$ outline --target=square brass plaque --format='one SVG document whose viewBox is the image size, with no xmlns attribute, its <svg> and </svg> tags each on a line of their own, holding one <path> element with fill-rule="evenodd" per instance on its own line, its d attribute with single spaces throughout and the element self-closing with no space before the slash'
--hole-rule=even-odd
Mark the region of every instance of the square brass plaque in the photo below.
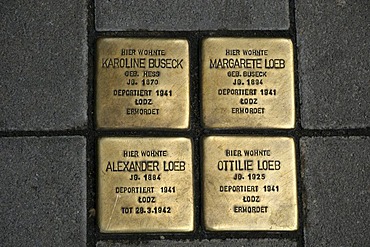
<svg viewBox="0 0 370 247">
<path fill-rule="evenodd" d="M 150 232 L 188 232 L 193 230 L 194 221 L 192 157 L 192 147 L 191 140 L 186 138 L 101 138 L 98 144 L 99 163 L 98 178 L 98 222 L 101 232 L 107 233 Z"/>
<path fill-rule="evenodd" d="M 230 137 L 213 136 L 204 138 L 203 186 L 204 190 L 204 220 L 206 229 L 213 231 L 244 231 L 248 230 L 265 231 L 289 231 L 298 229 L 298 219 L 295 150 L 294 139 L 285 137 Z"/>
<path fill-rule="evenodd" d="M 203 122 L 206 127 L 215 128 L 280 128 L 285 129 L 294 128 L 295 120 L 294 95 L 294 80 L 293 47 L 291 40 L 280 38 L 208 38 L 203 41 L 202 54 L 202 86 L 203 108 Z"/>
<path fill-rule="evenodd" d="M 97 43 L 97 56 L 96 65 L 97 69 L 96 86 L 96 103 L 97 127 L 106 129 L 121 128 L 188 128 L 189 122 L 189 57 L 188 44 L 187 40 L 175 39 L 133 38 L 100 38 Z"/>
</svg>

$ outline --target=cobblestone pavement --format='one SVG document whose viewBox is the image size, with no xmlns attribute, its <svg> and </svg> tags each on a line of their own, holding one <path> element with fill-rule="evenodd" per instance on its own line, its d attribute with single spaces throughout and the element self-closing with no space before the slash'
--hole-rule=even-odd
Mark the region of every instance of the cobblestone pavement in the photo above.
<svg viewBox="0 0 370 247">
<path fill-rule="evenodd" d="M 114 0 L 56 1 L 46 0 L 34 2 L 16 0 L 1 2 L 0 7 L 2 19 L 1 27 L 0 128 L 0 179 L 1 183 L 0 204 L 1 231 L 0 246 L 368 246 L 370 242 L 369 232 L 370 166 L 370 43 L 368 37 L 370 30 L 370 2 L 366 0 L 351 1 L 341 0 L 315 1 L 278 1 L 238 0 L 172 1 Z M 195 186 L 196 206 L 195 231 L 190 233 L 140 234 L 101 234 L 97 225 L 95 212 L 96 198 L 96 141 L 100 136 L 115 136 L 166 135 L 166 131 L 100 131 L 95 129 L 95 80 L 95 44 L 98 37 L 179 37 L 188 39 L 190 49 L 191 105 L 191 128 L 173 135 L 191 137 L 195 144 L 194 155 L 198 161 L 202 152 L 199 143 L 203 134 L 208 132 L 199 125 L 201 113 L 199 90 L 201 39 L 212 36 L 275 37 L 291 38 L 295 51 L 295 75 L 296 127 L 292 130 L 234 130 L 234 134 L 269 136 L 273 135 L 294 137 L 297 147 L 299 230 L 290 232 L 208 232 L 204 230 L 201 219 L 199 186 Z M 199 168 L 195 173 L 195 184 L 199 183 L 201 175 Z M 224 134 L 216 129 L 213 134 Z"/>
</svg>

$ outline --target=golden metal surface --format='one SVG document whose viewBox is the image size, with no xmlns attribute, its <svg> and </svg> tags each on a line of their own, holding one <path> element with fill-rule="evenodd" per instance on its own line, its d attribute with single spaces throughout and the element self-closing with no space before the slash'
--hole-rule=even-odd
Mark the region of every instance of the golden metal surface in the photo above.
<svg viewBox="0 0 370 247">
<path fill-rule="evenodd" d="M 297 189 L 294 139 L 285 137 L 231 137 L 211 136 L 204 139 L 203 183 L 204 189 L 204 219 L 206 229 L 214 231 L 241 231 L 245 230 L 268 231 L 289 231 L 298 229 Z"/>
<path fill-rule="evenodd" d="M 188 128 L 189 122 L 189 57 L 188 44 L 187 40 L 173 39 L 133 38 L 100 38 L 97 43 L 97 59 L 96 63 L 97 69 L 96 98 L 97 128 Z"/>
<path fill-rule="evenodd" d="M 107 233 L 148 232 L 187 232 L 193 230 L 193 213 L 194 209 L 193 200 L 192 147 L 191 141 L 186 138 L 100 138 L 98 145 L 99 162 L 98 179 L 98 222 L 101 232 Z"/>
<path fill-rule="evenodd" d="M 289 128 L 294 128 L 295 120 L 294 97 L 294 80 L 293 47 L 291 40 L 280 38 L 208 38 L 203 41 L 202 54 L 202 86 L 203 108 L 203 122 L 206 127 L 215 128 Z"/>
</svg>

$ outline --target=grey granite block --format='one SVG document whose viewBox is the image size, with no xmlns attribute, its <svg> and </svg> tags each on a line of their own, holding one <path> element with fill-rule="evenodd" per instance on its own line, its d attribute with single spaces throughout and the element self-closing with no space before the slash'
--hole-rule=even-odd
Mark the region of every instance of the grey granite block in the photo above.
<svg viewBox="0 0 370 247">
<path fill-rule="evenodd" d="M 318 1 L 302 0 L 296 2 L 296 16 L 298 51 L 298 59 L 301 100 L 302 127 L 310 129 L 320 129 L 329 128 L 333 129 L 350 128 L 364 128 L 370 126 L 370 75 L 369 71 L 370 65 L 370 44 L 369 40 L 370 26 L 369 18 L 370 8 L 370 1 L 366 0 L 353 1 L 339 0 Z"/>
<path fill-rule="evenodd" d="M 289 4 L 287 0 L 274 1 L 258 0 L 249 0 L 245 1 L 237 0 L 233 1 L 221 0 L 194 0 L 182 1 L 178 0 L 170 1 L 158 1 L 136 0 L 123 1 L 117 0 L 95 0 L 96 24 L 96 30 L 101 31 L 151 30 L 183 31 L 200 30 L 243 30 L 247 29 L 254 30 L 283 30 L 289 28 Z"/>
<path fill-rule="evenodd" d="M 301 147 L 302 169 L 304 181 L 305 193 L 304 204 L 305 202 L 305 225 L 304 229 L 305 241 L 306 246 L 368 246 L 370 242 L 369 228 L 370 216 L 369 212 L 370 192 L 370 137 L 330 137 L 326 138 L 319 137 L 315 138 L 303 138 L 300 143 Z"/>
<path fill-rule="evenodd" d="M 25 1 L 15 0 L 13 1 L 1 1 L 0 5 L 1 21 L 0 30 L 1 34 L 0 39 L 1 46 L 0 51 L 1 56 L 0 65 L 1 70 L 0 83 L 0 130 L 50 130 L 71 129 L 85 126 L 87 121 L 87 23 L 86 19 L 87 13 L 87 6 L 86 1 L 54 1 L 50 0 L 40 1 Z"/>
<path fill-rule="evenodd" d="M 84 137 L 45 137 L 41 138 L 31 137 L 16 137 L 14 138 L 0 138 L 0 179 L 1 183 L 0 204 L 0 246 L 86 246 L 86 142 Z"/>
<path fill-rule="evenodd" d="M 98 242 L 96 246 L 101 247 L 115 247 L 134 246 L 139 247 L 154 246 L 159 247 L 164 246 L 188 247 L 191 246 L 214 247 L 222 247 L 227 246 L 234 247 L 232 246 L 239 247 L 241 246 L 246 247 L 293 247 L 298 246 L 296 242 L 290 240 L 280 239 L 243 239 L 228 239 L 224 240 L 204 240 L 200 241 L 198 240 L 192 241 L 188 240 L 184 241 L 166 240 L 139 241 L 141 243 L 135 243 L 127 241 L 121 242 L 106 241 L 102 241 Z"/>
</svg>

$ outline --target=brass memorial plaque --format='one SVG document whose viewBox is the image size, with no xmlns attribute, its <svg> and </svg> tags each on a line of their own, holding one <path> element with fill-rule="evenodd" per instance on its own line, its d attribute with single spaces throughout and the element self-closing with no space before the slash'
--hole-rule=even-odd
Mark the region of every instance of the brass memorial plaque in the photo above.
<svg viewBox="0 0 370 247">
<path fill-rule="evenodd" d="M 203 108 L 203 122 L 206 127 L 215 128 L 280 128 L 285 129 L 294 128 L 295 120 L 294 97 L 294 80 L 293 47 L 291 40 L 282 38 L 208 38 L 203 41 L 202 56 L 202 86 Z"/>
<path fill-rule="evenodd" d="M 213 136 L 204 138 L 203 186 L 204 190 L 204 220 L 206 229 L 213 231 L 244 231 L 248 230 L 265 231 L 289 231 L 298 229 L 298 217 L 295 150 L 294 139 L 285 137 L 250 137 Z"/>
<path fill-rule="evenodd" d="M 98 177 L 98 222 L 101 232 L 107 233 L 152 232 L 185 232 L 192 231 L 194 227 L 193 202 L 192 145 L 190 139 L 184 138 L 100 138 L 98 145 L 98 160 L 99 164 Z"/>
<path fill-rule="evenodd" d="M 188 41 L 179 39 L 131 38 L 100 38 L 97 43 L 96 103 L 97 127 L 102 128 L 183 128 L 188 128 L 189 124 L 189 60 Z"/>
</svg>

